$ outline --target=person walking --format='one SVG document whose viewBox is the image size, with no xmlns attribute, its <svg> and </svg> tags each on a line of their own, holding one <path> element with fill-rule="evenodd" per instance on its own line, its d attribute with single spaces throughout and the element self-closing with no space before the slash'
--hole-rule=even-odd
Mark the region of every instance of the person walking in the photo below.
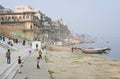
<svg viewBox="0 0 120 79">
<path fill-rule="evenodd" d="M 3 35 L 2 39 L 3 37 L 3 43 L 5 41 L 5 37 Z"/>
<path fill-rule="evenodd" d="M 11 62 L 11 58 L 10 54 L 11 56 L 10 50 L 9 48 L 7 52 L 6 52 L 7 64 L 10 64 Z"/>
<path fill-rule="evenodd" d="M 74 51 L 74 47 L 71 48 L 72 52 Z"/>
<path fill-rule="evenodd" d="M 18 56 L 18 72 L 21 73 L 22 61 L 21 56 Z"/>
<path fill-rule="evenodd" d="M 23 42 L 23 46 L 25 46 L 26 41 L 24 39 Z"/>
<path fill-rule="evenodd" d="M 36 51 L 38 51 L 38 44 L 36 44 Z"/>
<path fill-rule="evenodd" d="M 40 50 L 39 49 L 38 54 L 41 60 L 42 58 L 42 50 Z"/>
<path fill-rule="evenodd" d="M 40 57 L 38 55 L 37 60 L 37 69 L 41 68 L 40 67 L 39 65 L 40 59 Z"/>
</svg>

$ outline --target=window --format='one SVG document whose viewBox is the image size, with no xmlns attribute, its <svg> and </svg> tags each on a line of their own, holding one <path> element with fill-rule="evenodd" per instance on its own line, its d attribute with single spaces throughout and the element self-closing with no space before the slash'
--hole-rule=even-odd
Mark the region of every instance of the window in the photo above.
<svg viewBox="0 0 120 79">
<path fill-rule="evenodd" d="M 1 20 L 4 20 L 3 16 L 2 18 L 1 16 Z"/>
<path fill-rule="evenodd" d="M 23 16 L 23 19 L 25 19 L 25 16 Z"/>
<path fill-rule="evenodd" d="M 19 16 L 19 19 L 21 19 L 21 16 Z"/>
<path fill-rule="evenodd" d="M 26 17 L 27 18 L 29 18 L 28 14 Z"/>
<path fill-rule="evenodd" d="M 11 19 L 11 17 L 8 17 L 8 19 Z"/>
<path fill-rule="evenodd" d="M 13 15 L 12 18 L 13 19 L 14 19 Z"/>
<path fill-rule="evenodd" d="M 32 29 L 32 25 L 31 24 L 30 29 Z"/>
</svg>

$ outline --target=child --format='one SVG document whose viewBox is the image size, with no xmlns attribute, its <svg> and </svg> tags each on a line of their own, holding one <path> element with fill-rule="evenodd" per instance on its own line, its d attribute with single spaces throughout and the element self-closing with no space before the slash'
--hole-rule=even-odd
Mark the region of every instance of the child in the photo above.
<svg viewBox="0 0 120 79">
<path fill-rule="evenodd" d="M 40 57 L 37 57 L 37 69 L 41 68 L 40 67 L 39 65 L 40 59 Z"/>
<path fill-rule="evenodd" d="M 18 56 L 18 70 L 20 74 L 21 72 L 20 68 L 24 65 L 22 65 L 22 61 L 21 56 Z"/>
</svg>

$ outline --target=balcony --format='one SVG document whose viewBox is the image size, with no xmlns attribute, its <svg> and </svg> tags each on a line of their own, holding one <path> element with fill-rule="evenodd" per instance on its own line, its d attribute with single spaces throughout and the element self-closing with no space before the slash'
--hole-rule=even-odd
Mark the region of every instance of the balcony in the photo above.
<svg viewBox="0 0 120 79">
<path fill-rule="evenodd" d="M 7 19 L 3 20 L 0 20 L 1 23 L 10 23 L 15 22 L 13 23 L 18 22 L 23 22 L 23 20 L 21 19 Z"/>
<path fill-rule="evenodd" d="M 29 31 L 33 31 L 33 29 L 28 28 L 24 28 L 23 30 L 24 32 Z"/>
</svg>

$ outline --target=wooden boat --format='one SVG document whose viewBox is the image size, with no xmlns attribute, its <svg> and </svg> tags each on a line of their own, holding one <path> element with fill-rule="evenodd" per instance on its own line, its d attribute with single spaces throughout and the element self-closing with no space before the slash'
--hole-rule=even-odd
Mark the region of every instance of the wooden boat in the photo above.
<svg viewBox="0 0 120 79">
<path fill-rule="evenodd" d="M 110 48 L 79 48 L 83 53 L 90 54 L 91 54 L 104 53 L 105 53 L 106 50 L 110 50 Z"/>
</svg>

